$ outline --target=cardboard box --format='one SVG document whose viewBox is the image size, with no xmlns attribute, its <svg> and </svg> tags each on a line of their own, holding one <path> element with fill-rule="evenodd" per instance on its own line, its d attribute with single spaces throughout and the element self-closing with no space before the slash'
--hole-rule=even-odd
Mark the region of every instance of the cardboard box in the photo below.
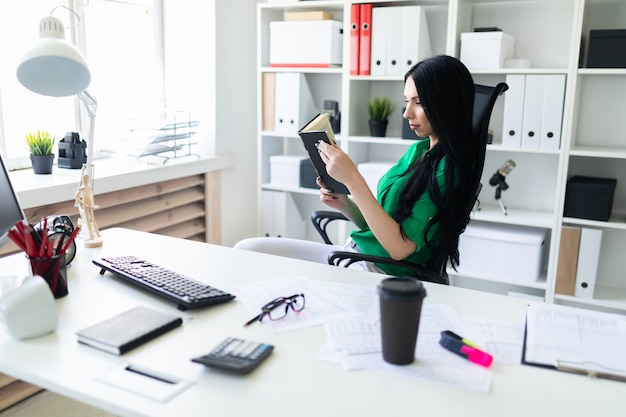
<svg viewBox="0 0 626 417">
<path fill-rule="evenodd" d="M 394 165 L 394 163 L 386 162 L 367 162 L 363 163 L 360 163 L 356 166 L 365 179 L 370 189 L 375 196 L 377 195 L 377 190 L 378 182 L 383 175 Z"/>
<path fill-rule="evenodd" d="M 270 183 L 274 185 L 278 185 L 292 187 L 300 187 L 300 175 L 301 165 L 309 160 L 308 156 L 294 155 L 274 155 L 270 157 Z"/>
<path fill-rule="evenodd" d="M 461 50 L 460 59 L 469 69 L 491 69 L 504 68 L 504 61 L 514 58 L 515 39 L 512 35 L 499 31 L 492 32 L 473 32 L 461 33 Z"/>
<path fill-rule="evenodd" d="M 531 283 L 536 281 L 541 275 L 544 269 L 548 234 L 547 229 L 539 229 L 513 225 L 496 224 L 480 222 L 470 222 L 465 231 L 460 237 L 459 243 L 460 263 L 458 270 L 460 274 L 482 277 L 497 280 Z"/>
<path fill-rule="evenodd" d="M 319 20 L 317 21 L 278 21 L 270 22 L 270 67 L 326 67 L 341 66 L 343 54 L 343 23 L 332 20 Z"/>
<path fill-rule="evenodd" d="M 297 21 L 320 20 L 333 20 L 333 14 L 329 12 L 321 11 L 307 11 L 305 12 L 285 12 L 284 17 L 285 21 Z"/>
<path fill-rule="evenodd" d="M 564 217 L 570 217 L 581 218 L 593 220 L 608 221 L 611 215 L 615 189 L 616 187 L 616 179 L 601 178 L 578 176 L 573 176 L 567 181 L 564 209 Z"/>
<path fill-rule="evenodd" d="M 589 37 L 589 42 L 587 56 L 587 68 L 626 68 L 626 29 L 617 29 L 615 30 L 590 30 Z"/>
</svg>

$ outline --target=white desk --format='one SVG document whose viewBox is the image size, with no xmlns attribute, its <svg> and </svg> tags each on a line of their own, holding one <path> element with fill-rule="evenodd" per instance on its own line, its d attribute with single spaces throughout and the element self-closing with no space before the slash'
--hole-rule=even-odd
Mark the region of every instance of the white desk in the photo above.
<svg viewBox="0 0 626 417">
<path fill-rule="evenodd" d="M 164 266 L 222 288 L 234 283 L 271 279 L 281 276 L 297 276 L 375 286 L 383 276 L 265 255 L 120 229 L 104 231 L 105 243 L 103 248 L 87 250 L 79 244 L 79 252 L 69 271 L 69 295 L 57 301 L 60 324 L 55 333 L 27 341 L 14 341 L 0 329 L 0 371 L 58 393 L 123 416 L 302 416 L 381 416 L 404 415 L 439 416 L 624 416 L 626 411 L 626 384 L 526 366 L 493 365 L 495 376 L 492 392 L 487 395 L 418 380 L 366 371 L 346 371 L 339 366 L 319 361 L 315 355 L 327 338 L 322 326 L 284 333 L 275 333 L 259 323 L 245 328 L 241 325 L 251 317 L 249 310 L 236 300 L 222 305 L 181 313 L 188 318 L 182 326 L 120 357 L 76 343 L 75 331 L 137 305 L 145 305 L 178 312 L 172 304 L 129 286 L 110 275 L 103 277 L 89 259 L 106 254 L 133 254 L 157 261 Z M 164 404 L 98 382 L 95 378 L 126 361 L 193 382 L 192 386 Z M 245 377 L 215 372 L 190 361 L 192 357 L 204 354 L 227 336 L 236 336 L 275 344 L 275 351 L 259 369 Z M 526 312 L 524 300 L 427 283 L 427 303 L 450 303 L 465 317 L 523 320 Z M 1 273 L 26 273 L 27 265 L 22 255 L 16 255 L 0 260 Z"/>
</svg>

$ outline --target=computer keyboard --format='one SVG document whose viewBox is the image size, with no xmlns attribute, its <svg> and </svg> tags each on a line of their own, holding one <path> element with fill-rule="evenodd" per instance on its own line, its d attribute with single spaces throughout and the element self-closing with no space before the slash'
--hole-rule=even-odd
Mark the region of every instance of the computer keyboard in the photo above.
<svg viewBox="0 0 626 417">
<path fill-rule="evenodd" d="M 203 307 L 232 300 L 235 296 L 219 289 L 197 281 L 135 256 L 119 256 L 94 259 L 92 262 L 101 268 L 100 274 L 103 275 L 106 271 L 110 271 L 125 280 L 171 301 L 177 303 L 180 310 Z"/>
</svg>

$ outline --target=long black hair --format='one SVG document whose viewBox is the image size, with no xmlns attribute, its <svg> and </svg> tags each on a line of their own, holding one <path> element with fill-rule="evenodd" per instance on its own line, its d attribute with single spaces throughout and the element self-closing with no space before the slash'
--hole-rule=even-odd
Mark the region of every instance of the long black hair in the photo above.
<svg viewBox="0 0 626 417">
<path fill-rule="evenodd" d="M 438 140 L 437 144 L 410 167 L 404 175 L 407 179 L 405 187 L 401 194 L 398 208 L 394 215 L 395 220 L 400 223 L 410 216 L 416 202 L 424 192 L 428 192 L 437 209 L 437 213 L 431 220 L 425 232 L 425 241 L 431 246 L 432 252 L 428 265 L 432 268 L 441 268 L 438 272 L 444 272 L 448 260 L 455 269 L 459 262 L 458 241 L 469 220 L 470 208 L 475 195 L 476 186 L 473 173 L 479 142 L 478 138 L 473 135 L 472 120 L 474 97 L 474 85 L 472 77 L 467 68 L 458 59 L 445 55 L 439 55 L 419 62 L 405 74 L 405 83 L 410 77 L 415 85 L 423 109 Z M 437 169 L 444 157 L 445 187 L 444 191 L 439 187 L 436 176 Z M 439 223 L 438 244 L 434 245 L 427 238 L 429 230 L 435 223 Z"/>
</svg>

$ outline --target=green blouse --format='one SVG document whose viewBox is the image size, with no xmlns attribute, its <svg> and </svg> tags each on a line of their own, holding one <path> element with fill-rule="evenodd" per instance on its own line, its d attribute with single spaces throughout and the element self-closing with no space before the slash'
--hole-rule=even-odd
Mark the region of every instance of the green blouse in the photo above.
<svg viewBox="0 0 626 417">
<path fill-rule="evenodd" d="M 419 159 L 429 148 L 429 139 L 424 139 L 413 144 L 391 169 L 379 180 L 377 199 L 387 213 L 393 214 L 396 210 L 400 195 L 408 178 L 401 176 L 415 160 Z M 411 216 L 401 223 L 405 234 L 416 243 L 416 250 L 403 260 L 420 264 L 424 264 L 429 260 L 432 251 L 424 238 L 424 233 L 429 224 L 430 220 L 436 213 L 437 208 L 426 191 L 414 205 Z M 364 254 L 389 257 L 388 253 L 377 240 L 368 226 L 360 230 L 351 232 L 352 238 Z M 388 274 L 396 276 L 406 275 L 413 276 L 412 272 L 408 269 L 396 266 L 378 264 L 376 265 Z M 436 171 L 437 180 L 443 192 L 445 192 L 445 175 L 444 171 L 445 157 L 441 161 Z M 438 224 L 434 224 L 429 231 L 428 239 L 435 245 L 438 239 Z"/>
</svg>

